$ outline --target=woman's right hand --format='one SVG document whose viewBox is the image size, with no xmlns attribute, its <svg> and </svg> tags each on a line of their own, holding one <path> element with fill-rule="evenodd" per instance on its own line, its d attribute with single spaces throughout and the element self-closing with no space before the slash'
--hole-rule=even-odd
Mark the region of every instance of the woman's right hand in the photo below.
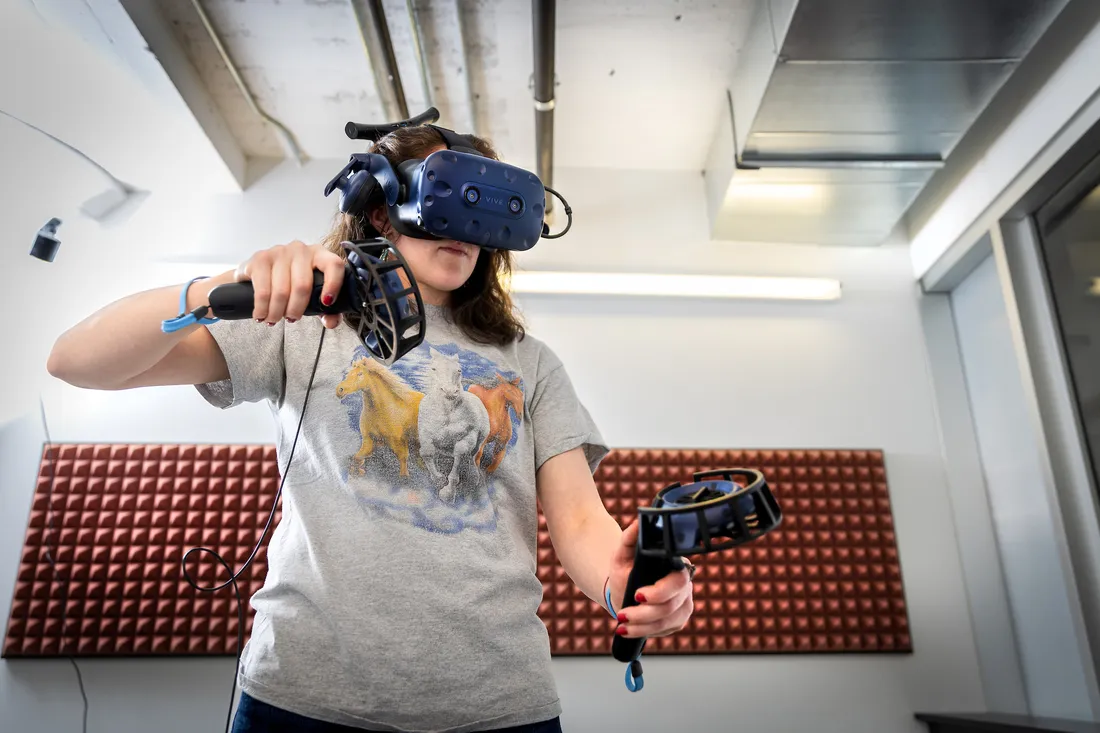
<svg viewBox="0 0 1100 733">
<path fill-rule="evenodd" d="M 229 375 L 224 356 L 207 327 L 192 325 L 169 334 L 162 331 L 162 321 L 178 313 L 180 284 L 135 293 L 104 306 L 59 336 L 46 364 L 50 375 L 81 388 L 114 390 L 157 385 L 202 384 L 226 379 Z M 252 281 L 254 293 L 254 318 L 275 325 L 280 319 L 297 320 L 304 314 L 314 285 L 314 269 L 324 273 L 322 298 L 336 298 L 343 284 L 344 258 L 320 246 L 294 242 L 255 253 L 237 268 L 197 282 L 188 289 L 187 302 L 188 311 L 208 303 L 209 290 L 223 283 Z M 326 328 L 334 328 L 341 323 L 341 315 L 325 315 L 320 317 Z"/>
<path fill-rule="evenodd" d="M 308 305 L 314 282 L 314 270 L 320 270 L 325 275 L 321 301 L 327 306 L 336 299 L 342 286 L 345 269 L 344 259 L 321 245 L 308 245 L 296 240 L 288 244 L 275 246 L 255 253 L 238 267 L 235 276 L 237 281 L 252 281 L 254 293 L 254 319 L 273 325 L 284 318 L 291 324 L 301 318 Z M 320 315 L 326 328 L 335 328 L 341 321 L 341 315 Z"/>
</svg>

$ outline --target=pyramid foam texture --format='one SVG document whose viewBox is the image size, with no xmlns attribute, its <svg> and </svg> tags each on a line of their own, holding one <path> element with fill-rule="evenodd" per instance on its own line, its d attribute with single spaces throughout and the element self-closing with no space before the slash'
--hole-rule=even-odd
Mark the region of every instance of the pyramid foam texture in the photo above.
<svg viewBox="0 0 1100 733">
<path fill-rule="evenodd" d="M 273 445 L 55 444 L 42 458 L 18 572 L 3 651 L 3 657 L 197 655 L 235 655 L 238 645 L 238 616 L 232 588 L 205 594 L 190 587 L 181 573 L 181 558 L 191 547 L 206 546 L 218 551 L 235 570 L 247 559 L 268 518 L 280 477 Z M 639 504 L 649 504 L 659 490 L 700 470 L 740 467 L 761 469 L 785 515 L 781 526 L 757 542 L 715 554 L 695 557 L 694 613 L 688 627 L 673 636 L 650 639 L 645 654 L 908 652 L 912 650 L 882 453 L 877 451 L 779 450 L 766 451 L 614 450 L 597 471 L 596 480 L 608 511 L 625 527 Z M 537 572 L 545 591 L 539 613 L 549 632 L 553 655 L 609 654 L 614 621 L 573 586 L 557 561 L 540 511 Z M 251 630 L 253 614 L 246 600 L 261 587 L 267 569 L 265 547 L 238 581 L 245 605 L 245 635 Z M 203 586 L 225 582 L 226 572 L 206 556 L 192 557 L 191 574 Z M 52 512 L 47 506 L 52 474 Z"/>
</svg>

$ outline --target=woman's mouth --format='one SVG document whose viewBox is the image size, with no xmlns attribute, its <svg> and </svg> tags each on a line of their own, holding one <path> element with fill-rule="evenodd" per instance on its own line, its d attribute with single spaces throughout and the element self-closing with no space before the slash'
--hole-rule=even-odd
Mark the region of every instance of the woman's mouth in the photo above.
<svg viewBox="0 0 1100 733">
<path fill-rule="evenodd" d="M 467 253 L 465 249 L 459 246 L 455 245 L 444 245 L 439 248 L 443 251 L 459 256 L 467 257 Z"/>
</svg>

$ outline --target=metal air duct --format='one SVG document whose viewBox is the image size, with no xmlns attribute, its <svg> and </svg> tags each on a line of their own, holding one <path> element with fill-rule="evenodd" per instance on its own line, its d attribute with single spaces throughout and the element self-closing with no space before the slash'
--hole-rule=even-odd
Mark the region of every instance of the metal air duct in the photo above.
<svg viewBox="0 0 1100 733">
<path fill-rule="evenodd" d="M 832 244 L 880 244 L 888 237 L 911 203 L 1068 1 L 1062 0 L 760 0 L 729 91 L 727 108 L 705 172 L 713 236 L 722 239 Z"/>
<path fill-rule="evenodd" d="M 388 119 L 395 122 L 410 117 L 402 83 L 385 15 L 382 0 L 351 0 L 351 6 L 372 66 L 378 91 Z"/>
</svg>

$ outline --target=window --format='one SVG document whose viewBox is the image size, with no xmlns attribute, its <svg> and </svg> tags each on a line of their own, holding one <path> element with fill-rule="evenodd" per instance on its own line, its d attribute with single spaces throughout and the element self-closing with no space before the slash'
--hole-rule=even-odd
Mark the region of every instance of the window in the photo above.
<svg viewBox="0 0 1100 733">
<path fill-rule="evenodd" d="M 1069 372 L 1071 393 L 1078 409 L 1094 479 L 1100 479 L 1100 157 L 1078 173 L 1068 186 L 1056 195 L 1037 213 L 1036 220 L 1039 228 L 1041 257 L 1044 261 L 1056 319 L 1055 326 L 1061 338 Z"/>
</svg>

